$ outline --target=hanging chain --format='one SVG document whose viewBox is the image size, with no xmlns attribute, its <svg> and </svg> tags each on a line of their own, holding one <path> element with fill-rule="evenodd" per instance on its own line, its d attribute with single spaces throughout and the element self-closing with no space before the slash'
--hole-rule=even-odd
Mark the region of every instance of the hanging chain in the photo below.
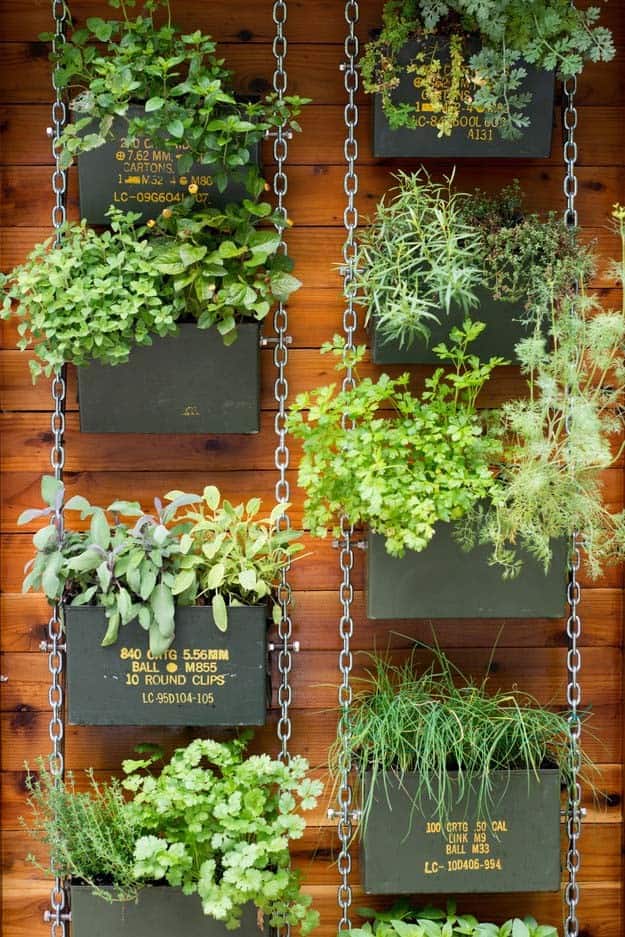
<svg viewBox="0 0 625 937">
<path fill-rule="evenodd" d="M 581 620 L 578 609 L 581 599 L 581 589 L 578 577 L 581 561 L 579 532 L 573 531 L 571 538 L 571 551 L 567 594 L 568 614 L 566 630 L 568 641 L 567 666 L 568 681 L 567 688 L 567 701 L 569 709 L 569 761 L 571 777 L 568 795 L 567 825 L 568 845 L 566 866 L 568 875 L 565 891 L 566 911 L 564 937 L 579 937 L 579 922 L 577 914 L 580 892 L 577 878 L 581 862 L 581 857 L 578 844 L 581 834 L 582 810 L 582 793 L 579 778 L 581 767 L 581 723 L 579 713 L 581 701 L 581 688 L 579 677 L 582 662 L 579 646 L 581 635 Z M 564 99 L 563 121 L 565 138 L 563 152 L 565 166 L 564 191 L 566 202 L 564 220 L 566 227 L 576 227 L 579 221 L 575 201 L 578 191 L 578 182 L 575 173 L 577 158 L 577 145 L 575 139 L 578 117 L 575 101 L 577 82 L 574 76 L 567 79 L 564 84 Z M 572 413 L 569 409 L 566 422 L 567 434 L 571 432 Z"/>
<path fill-rule="evenodd" d="M 352 614 L 353 590 L 351 575 L 354 563 L 353 540 L 353 528 L 348 517 L 343 515 L 340 521 L 339 559 L 342 576 L 339 593 L 342 612 L 339 624 L 339 634 L 342 644 L 339 654 L 339 666 L 341 681 L 338 692 L 339 714 L 337 731 L 339 746 L 339 774 L 338 809 L 330 814 L 338 818 L 338 833 L 340 848 L 337 865 L 340 877 L 337 898 L 341 915 L 338 927 L 339 932 L 349 930 L 351 926 L 350 914 L 352 901 L 350 878 L 352 863 L 350 849 L 355 814 L 353 808 L 353 792 L 351 784 L 352 760 L 351 717 L 352 690 L 350 681 L 353 659 L 350 645 L 353 634 L 353 621 Z M 343 328 L 345 335 L 344 360 L 346 367 L 342 386 L 344 391 L 352 390 L 356 384 L 351 361 L 357 327 L 356 296 L 356 270 L 358 258 L 358 248 L 355 235 L 358 223 L 358 213 L 355 203 L 358 186 L 356 167 L 358 148 L 356 133 L 358 121 L 358 108 L 356 97 L 359 84 L 357 61 L 359 46 L 356 30 L 359 17 L 358 0 L 346 0 L 345 9 L 347 32 L 344 47 L 346 60 L 342 67 L 347 101 L 344 111 L 346 134 L 344 144 L 345 163 L 344 188 L 346 203 L 343 217 L 346 236 L 343 247 L 343 282 L 345 301 Z M 346 410 L 342 419 L 342 426 L 349 429 L 354 426 L 352 416 Z"/>
<path fill-rule="evenodd" d="M 291 527 L 287 507 L 290 496 L 290 487 L 287 475 L 290 454 L 287 442 L 287 415 L 288 383 L 286 375 L 288 360 L 288 312 L 285 303 L 280 302 L 274 314 L 274 331 L 276 338 L 273 354 L 276 376 L 274 391 L 277 408 L 274 425 L 277 441 L 275 452 L 275 464 L 278 474 L 275 490 L 276 503 L 284 507 L 276 522 L 277 531 L 286 531 Z M 278 688 L 278 702 L 280 709 L 277 732 L 281 747 L 279 758 L 288 765 L 290 756 L 288 746 L 292 730 L 290 711 L 292 696 L 290 677 L 292 666 L 292 621 L 290 613 L 292 591 L 288 579 L 290 564 L 286 563 L 281 571 L 277 597 L 281 613 L 278 628 L 278 671 L 281 679 Z M 273 144 L 273 153 L 276 166 L 273 182 L 277 213 L 280 217 L 277 227 L 281 238 L 280 251 L 286 256 L 288 248 L 283 235 L 288 222 L 284 201 L 289 186 L 284 166 L 288 155 L 288 134 L 282 120 L 278 125 Z M 276 65 L 273 77 L 273 88 L 280 103 L 287 91 L 287 73 L 285 67 L 287 48 L 285 29 L 287 17 L 287 0 L 276 0 L 273 5 L 273 18 L 276 29 L 272 47 Z"/>
<path fill-rule="evenodd" d="M 48 661 L 51 678 L 48 696 L 51 713 L 49 728 L 51 751 L 49 758 L 49 769 L 56 785 L 62 783 L 64 772 L 64 759 L 63 750 L 64 728 L 62 716 L 64 695 L 62 679 L 63 667 L 63 632 L 61 603 L 55 603 L 48 625 Z M 66 107 L 57 83 L 55 70 L 52 77 L 54 96 L 51 112 L 52 125 L 49 129 L 54 166 L 51 179 L 54 202 L 51 215 L 55 247 L 60 248 L 62 241 L 62 229 L 66 219 L 65 197 L 66 193 L 66 174 L 60 164 L 60 137 L 66 122 Z M 52 445 L 50 457 L 51 466 L 55 479 L 62 481 L 65 459 L 64 444 L 66 383 L 64 371 L 60 369 L 52 378 L 51 393 L 54 407 L 51 417 Z M 51 937 L 65 937 L 68 917 L 65 884 L 53 864 L 51 868 L 54 879 L 50 895 L 50 910 L 45 913 L 44 918 L 50 925 Z M 52 0 L 52 13 L 54 24 L 52 51 L 56 54 L 65 41 L 65 29 L 67 21 L 67 9 L 63 0 Z M 63 509 L 61 501 L 57 499 L 53 520 L 59 534 L 63 535 Z"/>
</svg>

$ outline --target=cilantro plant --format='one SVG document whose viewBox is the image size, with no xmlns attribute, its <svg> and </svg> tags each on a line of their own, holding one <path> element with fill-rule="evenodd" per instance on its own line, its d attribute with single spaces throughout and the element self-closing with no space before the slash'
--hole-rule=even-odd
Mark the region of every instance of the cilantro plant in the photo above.
<svg viewBox="0 0 625 937">
<path fill-rule="evenodd" d="M 311 907 L 311 898 L 300 891 L 301 874 L 290 866 L 289 842 L 302 836 L 306 825 L 302 813 L 315 807 L 323 785 L 307 776 L 308 764 L 302 757 L 292 757 L 288 764 L 265 755 L 243 756 L 249 735 L 224 743 L 199 738 L 175 752 L 168 763 L 154 770 L 163 753 L 140 746 L 146 756 L 124 762 L 125 779 L 121 784 L 131 798 L 124 801 L 118 781 L 94 785 L 89 793 L 77 793 L 72 779 L 57 785 L 43 762 L 39 762 L 40 780 L 30 779 L 31 834 L 48 845 L 59 874 L 93 886 L 94 892 L 111 901 L 111 896 L 100 887 L 113 884 L 115 900 L 131 900 L 144 885 L 160 883 L 179 888 L 188 896 L 198 894 L 205 914 L 225 923 L 228 929 L 238 929 L 243 908 L 251 901 L 272 927 L 299 925 L 306 936 L 318 923 L 319 916 Z M 101 849 L 102 840 L 113 842 L 119 862 L 115 862 Z"/>
<path fill-rule="evenodd" d="M 343 512 L 353 524 L 363 523 L 386 538 L 386 548 L 390 555 L 401 556 L 406 549 L 422 551 L 433 537 L 436 521 L 451 521 L 463 516 L 476 501 L 488 496 L 494 483 L 489 466 L 500 451 L 500 441 L 488 433 L 476 409 L 476 398 L 495 367 L 505 362 L 497 357 L 484 364 L 467 350 L 484 325 L 466 320 L 462 327 L 451 330 L 449 347 L 441 343 L 436 350 L 441 360 L 451 363 L 450 371 L 437 368 L 418 397 L 407 391 L 408 373 L 395 380 L 384 374 L 375 382 L 365 377 L 353 389 L 337 391 L 336 384 L 297 396 L 289 421 L 290 431 L 304 443 L 297 481 L 306 491 L 305 522 L 317 536 L 325 537 L 329 526 L 338 531 L 338 519 Z M 333 345 L 323 348 L 342 357 L 343 343 L 337 335 Z M 352 356 L 355 367 L 362 360 L 365 348 L 360 346 Z M 344 427 L 345 412 L 354 426 Z"/>
<path fill-rule="evenodd" d="M 299 131 L 296 118 L 305 99 L 288 95 L 280 102 L 274 93 L 259 101 L 242 101 L 233 96 L 232 76 L 216 53 L 216 42 L 199 30 L 186 34 L 172 24 L 169 0 L 145 0 L 140 13 L 133 20 L 128 14 L 135 0 L 109 0 L 110 6 L 121 10 L 122 19 L 87 18 L 84 28 L 73 29 L 67 40 L 51 54 L 59 87 L 69 93 L 76 119 L 65 127 L 61 139 L 62 164 L 66 168 L 77 154 L 92 150 L 115 138 L 115 123 L 123 122 L 126 138 L 148 137 L 155 148 L 171 150 L 185 146 L 177 167 L 186 173 L 194 162 L 217 167 L 212 176 L 221 192 L 225 188 L 229 173 L 245 176 L 249 192 L 258 195 L 263 183 L 257 168 L 250 165 L 251 149 L 263 139 L 266 131 L 279 125 Z M 131 111 L 132 105 L 141 105 L 136 117 Z M 52 40 L 48 33 L 40 38 Z"/>
<path fill-rule="evenodd" d="M 420 339 L 429 340 L 431 323 L 454 311 L 466 315 L 480 307 L 479 289 L 486 290 L 497 300 L 523 305 L 522 319 L 528 326 L 551 321 L 551 293 L 563 297 L 572 293 L 574 281 L 588 277 L 593 267 L 592 248 L 581 243 L 576 232 L 566 228 L 557 214 L 524 213 L 518 183 L 508 186 L 493 198 L 479 191 L 469 194 L 452 189 L 453 177 L 439 184 L 422 171 L 413 174 L 399 173 L 391 200 L 381 200 L 369 225 L 362 230 L 357 278 L 359 300 L 363 306 L 367 324 L 372 320 L 383 339 L 398 341 L 401 347 Z M 545 285 L 550 283 L 550 295 L 546 296 Z"/>
<path fill-rule="evenodd" d="M 279 300 L 286 300 L 301 284 L 291 273 L 292 261 L 279 251 L 280 236 L 272 226 L 283 221 L 268 204 L 249 199 L 223 208 L 196 208 L 196 200 L 192 194 L 173 209 L 165 208 L 158 221 L 135 228 L 139 215 L 110 208 L 111 229 L 99 234 L 85 224 L 66 224 L 60 248 L 54 248 L 52 238 L 36 246 L 25 262 L 0 279 L 5 294 L 0 316 L 19 316 L 20 350 L 34 346 L 30 367 L 34 382 L 42 372 L 48 376 L 67 362 L 82 367 L 94 360 L 111 366 L 127 362 L 134 345 L 150 345 L 154 336 L 175 335 L 180 319 L 196 319 L 199 328 L 216 327 L 227 346 L 237 339 L 237 325 L 243 321 L 262 321 Z"/>
<path fill-rule="evenodd" d="M 429 906 L 420 909 L 411 906 L 408 901 L 401 901 L 385 911 L 378 911 L 367 908 L 358 909 L 358 914 L 369 919 L 360 927 L 353 927 L 347 932 L 352 937 L 558 937 L 558 928 L 548 925 L 541 925 L 531 916 L 509 919 L 501 925 L 481 922 L 472 914 L 457 914 L 455 901 L 448 901 L 445 911 Z"/>
<path fill-rule="evenodd" d="M 395 93 L 405 73 L 419 90 L 421 99 L 435 115 L 439 136 L 451 134 L 463 107 L 483 112 L 504 138 L 517 139 L 530 122 L 526 110 L 532 97 L 522 88 L 528 64 L 549 71 L 555 70 L 561 78 L 580 74 L 586 61 L 608 61 L 615 55 L 612 35 L 607 28 L 597 25 L 601 13 L 598 5 L 582 9 L 566 0 L 386 0 L 383 13 L 383 26 L 379 36 L 367 45 L 361 61 L 364 88 L 368 93 L 380 93 L 384 110 L 393 129 L 417 127 L 419 112 L 415 103 L 397 101 Z M 419 41 L 418 51 L 405 66 L 400 60 L 400 52 L 411 39 Z"/>
<path fill-rule="evenodd" d="M 228 606 L 266 603 L 278 582 L 280 570 L 300 549 L 295 531 L 276 531 L 274 524 L 283 507 L 275 506 L 268 518 L 258 518 L 261 504 L 258 498 L 236 506 L 221 500 L 218 489 L 208 485 L 201 496 L 176 491 L 165 495 L 166 504 L 155 498 L 154 513 L 146 515 L 138 502 L 115 501 L 105 509 L 91 505 L 87 499 L 77 494 L 64 503 L 65 517 L 75 511 L 88 525 L 86 529 L 72 529 L 67 521 L 61 531 L 55 521 L 55 511 L 63 505 L 65 497 L 63 483 L 45 475 L 41 489 L 46 508 L 23 511 L 17 522 L 22 525 L 41 518 L 45 522 L 32 539 L 37 552 L 26 568 L 23 591 L 43 590 L 51 604 L 59 600 L 74 606 L 95 605 L 103 607 L 108 627 L 101 642 L 104 647 L 116 643 L 120 629 L 136 618 L 148 635 L 151 654 L 161 657 L 175 639 L 175 610 L 177 605 L 211 605 L 216 626 L 224 632 L 228 625 Z"/>
<path fill-rule="evenodd" d="M 605 502 L 603 472 L 619 462 L 623 451 L 622 435 L 625 424 L 625 303 L 617 310 L 605 309 L 596 295 L 589 292 L 584 277 L 579 278 L 576 291 L 558 292 L 549 276 L 542 281 L 543 302 L 550 312 L 548 334 L 536 329 L 518 344 L 515 350 L 528 383 L 528 396 L 503 403 L 497 415 L 501 434 L 506 438 L 505 458 L 500 462 L 488 504 L 474 505 L 456 527 L 460 542 L 468 549 L 478 541 L 492 545 L 492 562 L 502 566 L 505 575 L 514 576 L 522 566 L 517 551 L 520 545 L 548 568 L 551 560 L 551 539 L 567 537 L 576 530 L 585 553 L 585 567 L 593 578 L 598 577 L 606 566 L 621 562 L 625 556 L 625 512 L 614 512 Z M 615 205 L 613 218 L 623 254 L 612 266 L 612 275 L 622 286 L 625 282 L 625 208 Z"/>
</svg>

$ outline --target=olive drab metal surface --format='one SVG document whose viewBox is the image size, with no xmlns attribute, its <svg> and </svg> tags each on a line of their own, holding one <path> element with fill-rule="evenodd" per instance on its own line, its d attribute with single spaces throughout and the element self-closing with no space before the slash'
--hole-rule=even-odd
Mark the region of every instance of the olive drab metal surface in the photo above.
<svg viewBox="0 0 625 937">
<path fill-rule="evenodd" d="M 558 770 L 542 770 L 537 774 L 522 770 L 493 772 L 490 806 L 485 817 L 477 818 L 475 787 L 458 800 L 457 776 L 452 773 L 452 800 L 456 802 L 442 824 L 437 818 L 435 801 L 425 797 L 413 807 L 418 776 L 407 774 L 402 783 L 391 773 L 376 777 L 373 803 L 360 832 L 362 882 L 365 892 L 372 894 L 440 893 L 444 894 L 558 891 L 560 887 L 560 776 Z"/>
<path fill-rule="evenodd" d="M 258 432 L 260 427 L 260 326 L 254 322 L 238 325 L 236 342 L 226 347 L 216 328 L 201 330 L 192 324 L 182 324 L 176 336 L 154 337 L 151 345 L 134 347 L 128 363 L 114 366 L 104 365 L 94 362 L 78 370 L 78 389 L 81 432 L 93 433 L 249 434 Z"/>
<path fill-rule="evenodd" d="M 433 538 L 423 552 L 407 551 L 402 558 L 391 557 L 386 551 L 384 537 L 369 533 L 367 555 L 367 614 L 370 619 L 522 618 L 560 618 L 564 615 L 566 594 L 567 545 L 565 541 L 552 541 L 553 557 L 548 575 L 534 558 L 521 551 L 523 565 L 520 573 L 515 579 L 503 580 L 501 568 L 489 565 L 490 549 L 489 545 L 480 545 L 465 553 L 454 540 L 452 524 L 438 523 Z"/>
<path fill-rule="evenodd" d="M 472 320 L 483 322 L 486 326 L 483 332 L 470 346 L 471 353 L 479 356 L 483 362 L 494 355 L 513 361 L 515 345 L 527 335 L 527 326 L 522 320 L 524 309 L 523 302 L 512 303 L 494 299 L 487 289 L 477 288 L 476 293 L 479 300 L 478 306 L 468 314 Z M 400 345 L 399 340 L 384 340 L 376 326 L 374 317 L 370 322 L 373 360 L 375 364 L 438 364 L 440 360 L 433 350 L 441 341 L 449 345 L 449 332 L 452 327 L 461 325 L 466 316 L 459 307 L 452 307 L 448 315 L 441 309 L 438 314 L 439 322 L 427 321 L 430 336 L 427 341 L 420 337 L 410 344 Z"/>
<path fill-rule="evenodd" d="M 72 937 L 178 937 L 226 937 L 233 932 L 226 929 L 225 924 L 203 913 L 200 899 L 197 895 L 185 896 L 180 889 L 167 886 L 146 887 L 140 891 L 136 902 L 110 902 L 93 894 L 90 887 L 71 885 Z M 263 934 L 269 937 L 271 931 L 267 925 L 259 926 L 256 908 L 250 903 L 244 910 L 240 927 L 235 933 L 241 937 L 259 937 Z"/>
<path fill-rule="evenodd" d="M 173 207 L 185 198 L 190 183 L 198 186 L 196 200 L 199 205 L 205 203 L 224 205 L 230 202 L 239 202 L 248 195 L 244 182 L 244 174 L 230 177 L 226 190 L 220 193 L 213 181 L 216 165 L 193 164 L 185 173 L 179 170 L 178 161 L 185 151 L 183 145 L 173 149 L 153 146 L 148 138 L 140 136 L 126 145 L 125 138 L 127 123 L 120 118 L 113 126 L 115 139 L 93 150 L 81 154 L 77 157 L 79 181 L 80 214 L 89 224 L 102 225 L 110 223 L 106 213 L 111 205 L 123 211 L 139 212 L 143 221 L 156 218 L 164 209 Z M 260 144 L 250 146 L 250 165 L 260 165 Z M 143 115 L 143 108 L 137 105 L 129 108 L 129 117 Z"/>
<path fill-rule="evenodd" d="M 487 157 L 508 158 L 547 158 L 551 151 L 555 81 L 555 73 L 537 69 L 523 63 L 528 74 L 519 91 L 530 94 L 533 98 L 524 112 L 529 118 L 530 123 L 518 140 L 503 139 L 495 126 L 496 118 L 468 107 L 461 108 L 459 120 L 449 136 L 439 136 L 435 125 L 437 114 L 426 104 L 420 104 L 419 92 L 410 75 L 403 70 L 399 86 L 391 95 L 397 103 L 415 103 L 419 110 L 416 129 L 405 128 L 391 129 L 383 108 L 380 94 L 374 95 L 373 112 L 373 155 L 378 158 L 394 157 L 477 158 Z M 399 53 L 398 60 L 403 66 L 412 60 L 423 44 L 412 40 Z M 443 42 L 439 37 L 440 59 L 445 60 Z"/>
<path fill-rule="evenodd" d="M 173 645 L 164 657 L 156 659 L 149 654 L 147 634 L 135 620 L 121 629 L 117 643 L 106 648 L 99 645 L 107 627 L 104 612 L 100 607 L 69 607 L 65 609 L 67 652 L 67 696 L 69 723 L 81 725 L 223 726 L 260 726 L 265 724 L 270 687 L 267 664 L 267 611 L 265 606 L 228 608 L 228 630 L 222 633 L 215 625 L 211 608 L 207 606 L 179 607 L 176 611 L 176 635 Z"/>
</svg>

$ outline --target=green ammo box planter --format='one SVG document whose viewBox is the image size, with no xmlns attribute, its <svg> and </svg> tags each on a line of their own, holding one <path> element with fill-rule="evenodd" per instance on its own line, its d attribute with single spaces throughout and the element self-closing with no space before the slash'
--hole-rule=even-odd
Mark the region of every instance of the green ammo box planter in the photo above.
<svg viewBox="0 0 625 937">
<path fill-rule="evenodd" d="M 452 524 L 437 524 L 436 532 L 426 549 L 421 552 L 407 551 L 402 558 L 392 557 L 386 552 L 384 536 L 369 533 L 367 555 L 367 616 L 372 619 L 522 618 L 527 619 L 560 618 L 564 615 L 567 577 L 566 571 L 567 545 L 563 540 L 552 543 L 553 554 L 549 573 L 545 575 L 543 567 L 532 557 L 524 553 L 522 572 L 513 580 L 503 580 L 500 567 L 489 566 L 490 547 L 482 544 L 465 553 L 453 538 Z"/>
<path fill-rule="evenodd" d="M 171 937 L 182 933 L 186 937 L 225 937 L 233 932 L 227 930 L 224 924 L 203 913 L 198 895 L 185 896 L 180 889 L 166 886 L 145 887 L 139 893 L 135 902 L 109 902 L 93 894 L 90 886 L 72 885 L 70 890 L 71 908 L 71 929 L 73 937 Z M 260 934 L 270 935 L 270 927 L 258 928 L 256 908 L 251 904 L 245 908 L 239 930 L 234 932 L 241 937 L 256 937 Z"/>
<path fill-rule="evenodd" d="M 373 114 L 373 155 L 377 158 L 464 158 L 547 158 L 551 151 L 555 80 L 556 74 L 524 64 L 528 74 L 519 91 L 532 94 L 531 104 L 524 110 L 531 122 L 518 140 L 503 139 L 488 114 L 481 114 L 469 107 L 462 110 L 458 124 L 448 136 L 438 136 L 438 131 L 434 125 L 436 114 L 424 108 L 419 115 L 419 127 L 415 129 L 403 127 L 392 130 L 383 109 L 380 94 L 374 95 Z M 417 92 L 408 73 L 403 69 L 399 86 L 393 94 L 394 102 L 414 104 Z M 409 63 L 422 46 L 417 40 L 406 44 L 397 57 L 401 66 Z M 443 47 L 443 40 L 437 36 L 438 45 Z"/>
<path fill-rule="evenodd" d="M 109 223 L 106 213 L 111 204 L 124 211 L 140 212 L 142 221 L 157 218 L 164 208 L 173 207 L 187 194 L 188 184 L 198 184 L 198 204 L 205 200 L 217 206 L 240 201 L 249 195 L 242 181 L 231 179 L 224 192 L 219 192 L 212 178 L 217 169 L 215 165 L 193 164 L 188 172 L 180 173 L 177 160 L 186 152 L 182 145 L 174 150 L 155 148 L 146 137 L 137 137 L 135 147 L 128 147 L 123 144 L 126 122 L 121 119 L 114 124 L 115 139 L 93 150 L 80 154 L 77 159 L 81 218 L 94 225 L 105 225 Z M 250 165 L 260 166 L 260 145 L 255 143 L 250 149 Z M 129 117 L 136 117 L 144 113 L 139 105 L 129 108 Z"/>
<path fill-rule="evenodd" d="M 104 609 L 91 606 L 66 606 L 64 614 L 67 649 L 67 690 L 69 723 L 82 725 L 209 726 L 263 726 L 271 690 L 267 658 L 267 610 L 265 606 L 229 607 L 226 633 L 217 630 L 210 606 L 178 607 L 175 614 L 176 634 L 174 643 L 164 657 L 156 659 L 148 655 L 148 635 L 135 620 L 122 628 L 116 644 L 106 647 L 99 645 L 107 627 Z"/>
<path fill-rule="evenodd" d="M 371 894 L 429 893 L 439 894 L 558 891 L 560 887 L 560 776 L 557 770 L 546 769 L 536 774 L 522 770 L 492 772 L 492 799 L 487 819 L 476 820 L 475 793 L 469 790 L 454 806 L 443 826 L 436 819 L 436 804 L 425 797 L 415 807 L 413 802 L 417 786 L 417 775 L 405 774 L 402 784 L 394 774 L 377 775 L 375 795 L 360 835 L 361 872 L 364 891 Z"/>
<path fill-rule="evenodd" d="M 248 434 L 258 432 L 260 427 L 260 327 L 258 323 L 243 323 L 238 326 L 236 342 L 226 347 L 215 326 L 203 331 L 194 324 L 182 324 L 176 336 L 154 337 L 151 346 L 135 346 L 127 363 L 114 366 L 103 365 L 96 362 L 78 370 L 78 390 L 81 432 L 93 433 Z"/>
<path fill-rule="evenodd" d="M 506 302 L 494 299 L 488 290 L 481 288 L 475 291 L 479 299 L 479 306 L 471 313 L 471 317 L 484 323 L 486 327 L 482 333 L 471 345 L 471 352 L 484 361 L 494 356 L 504 357 L 508 360 L 514 360 L 514 347 L 528 333 L 521 319 L 524 304 Z M 375 326 L 375 316 L 371 318 L 370 326 L 372 359 L 375 364 L 440 364 L 440 360 L 432 350 L 441 342 L 448 343 L 450 328 L 461 325 L 466 317 L 459 307 L 452 307 L 448 315 L 443 309 L 439 314 L 440 322 L 427 322 L 431 334 L 428 342 L 418 337 L 413 343 L 400 345 L 398 339 L 384 340 Z"/>
</svg>

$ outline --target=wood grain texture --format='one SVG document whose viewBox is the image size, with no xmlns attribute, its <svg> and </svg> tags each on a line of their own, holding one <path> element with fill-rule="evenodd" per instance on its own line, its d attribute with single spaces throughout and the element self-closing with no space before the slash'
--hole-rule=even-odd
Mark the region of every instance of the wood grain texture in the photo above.
<svg viewBox="0 0 625 937">
<path fill-rule="evenodd" d="M 15 351 L 15 322 L 0 322 L 0 429 L 2 499 L 0 507 L 0 671 L 10 679 L 0 686 L 3 937 L 31 937 L 46 932 L 41 922 L 50 887 L 45 875 L 24 861 L 30 846 L 17 818 L 26 811 L 24 762 L 32 762 L 49 748 L 46 659 L 39 649 L 50 610 L 42 596 L 20 594 L 23 564 L 31 557 L 31 530 L 15 527 L 19 511 L 38 502 L 38 478 L 50 465 L 49 391 L 45 381 L 33 389 L 27 369 L 28 355 Z M 303 133 L 290 146 L 288 208 L 295 224 L 288 241 L 304 286 L 289 307 L 292 343 L 288 373 L 290 394 L 336 379 L 330 360 L 318 356 L 319 345 L 340 328 L 343 304 L 338 269 L 341 261 L 343 194 L 343 10 L 334 0 L 289 0 L 289 90 L 315 99 L 302 116 Z M 580 925 L 582 937 L 621 937 L 625 930 L 623 902 L 623 569 L 612 568 L 597 582 L 589 582 L 583 570 L 582 703 L 592 712 L 584 735 L 588 752 L 601 766 L 600 788 L 608 797 L 598 802 L 584 789 L 587 815 L 582 842 Z M 248 437 L 86 435 L 79 432 L 74 376 L 70 370 L 67 427 L 67 485 L 104 504 L 121 494 L 145 502 L 172 487 L 196 490 L 211 480 L 234 500 L 257 494 L 270 506 L 275 482 L 271 351 L 263 352 L 263 410 L 260 434 Z M 305 535 L 306 556 L 293 566 L 295 636 L 303 649 L 295 659 L 292 751 L 303 752 L 327 788 L 293 857 L 323 918 L 317 937 L 332 937 L 336 928 L 336 832 L 325 812 L 332 794 L 325 767 L 336 728 L 339 559 L 329 540 L 315 541 Z M 49 236 L 50 207 L 49 62 L 37 34 L 49 28 L 49 0 L 4 0 L 0 7 L 0 127 L 3 145 L 0 160 L 0 267 L 5 271 L 24 260 L 35 243 Z M 565 706 L 565 621 L 368 621 L 365 614 L 364 554 L 357 549 L 354 570 L 355 674 L 363 674 L 368 650 L 389 648 L 399 660 L 414 639 L 428 643 L 434 634 L 455 661 L 478 678 L 484 674 L 496 642 L 489 680 L 494 687 L 518 685 L 555 709 Z M 624 154 L 625 0 L 612 0 L 601 13 L 614 31 L 619 53 L 611 64 L 588 66 L 579 85 L 579 210 L 585 238 L 596 239 L 600 260 L 593 284 L 606 304 L 616 308 L 621 298 L 608 269 L 618 243 L 605 225 L 613 202 L 625 199 Z M 263 91 L 269 87 L 273 67 L 271 4 L 245 0 L 227 4 L 174 0 L 176 18 L 186 28 L 214 32 L 242 90 Z M 562 210 L 561 128 L 556 106 L 553 149 L 549 159 L 532 161 L 461 161 L 455 174 L 459 188 L 493 191 L 518 177 L 529 209 Z M 66 727 L 66 764 L 77 771 L 93 765 L 100 779 L 114 773 L 139 741 L 159 741 L 169 751 L 191 739 L 189 731 L 176 729 Z M 370 102 L 361 93 L 359 210 L 364 219 L 393 183 L 393 172 L 418 168 L 416 160 L 375 161 L 371 152 Z M 478 896 L 461 900 L 460 906 L 494 921 L 525 912 L 561 927 L 562 899 L 558 895 Z M 480 404 L 495 405 L 524 387 L 515 368 L 502 368 Z M 605 500 L 616 509 L 624 505 L 624 460 L 604 475 Z M 361 0 L 359 32 L 364 41 L 378 25 L 383 0 Z M 275 706 L 252 744 L 253 751 L 277 751 Z M 298 446 L 291 441 L 292 522 L 301 524 L 303 495 L 296 485 Z M 75 22 L 107 12 L 104 0 L 73 0 Z M 388 904 L 358 890 L 358 858 L 354 860 L 354 907 Z M 69 176 L 69 218 L 79 218 L 74 170 Z M 450 162 L 430 161 L 428 171 L 438 176 L 451 172 Z M 414 368 L 413 387 L 420 387 L 427 369 Z M 380 371 L 366 362 L 361 373 L 375 375 Z M 271 152 L 265 147 L 266 171 L 272 172 Z M 361 322 L 357 340 L 368 340 Z"/>
</svg>

